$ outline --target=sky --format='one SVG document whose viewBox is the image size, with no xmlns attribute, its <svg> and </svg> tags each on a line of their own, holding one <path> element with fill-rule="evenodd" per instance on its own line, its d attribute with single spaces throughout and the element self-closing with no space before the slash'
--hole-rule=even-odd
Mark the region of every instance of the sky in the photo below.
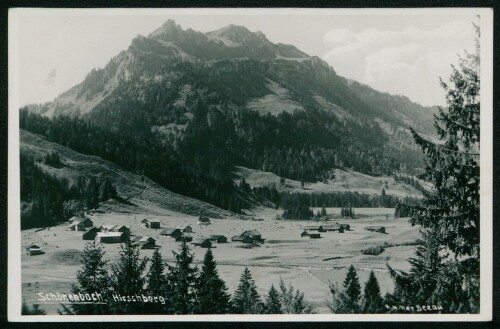
<svg viewBox="0 0 500 329">
<path fill-rule="evenodd" d="M 377 90 L 405 96 L 422 105 L 445 105 L 444 93 L 439 84 L 439 76 L 446 81 L 451 71 L 451 64 L 456 64 L 464 50 L 473 51 L 475 33 L 471 22 L 479 22 L 474 9 L 460 10 L 364 10 L 307 10 L 303 9 L 271 10 L 250 9 L 236 10 L 183 9 L 141 10 L 73 10 L 27 9 L 11 13 L 10 28 L 14 36 L 9 47 L 14 53 L 18 62 L 19 104 L 45 103 L 52 100 L 61 93 L 82 81 L 92 68 L 103 68 L 110 59 L 129 46 L 132 39 L 139 34 L 146 36 L 169 19 L 173 19 L 183 28 L 206 32 L 215 30 L 231 24 L 246 26 L 250 31 L 261 31 L 274 43 L 292 44 L 308 54 L 320 57 L 330 64 L 339 75 L 367 84 Z"/>
</svg>

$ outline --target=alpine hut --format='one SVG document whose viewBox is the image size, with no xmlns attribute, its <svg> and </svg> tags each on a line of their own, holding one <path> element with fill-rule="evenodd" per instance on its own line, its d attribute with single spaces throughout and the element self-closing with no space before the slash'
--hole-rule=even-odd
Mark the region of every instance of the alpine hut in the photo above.
<svg viewBox="0 0 500 329">
<path fill-rule="evenodd" d="M 344 231 L 344 226 L 341 226 L 343 225 L 336 223 L 338 224 L 329 225 L 325 225 L 324 228 L 327 231 L 336 231 L 340 233 L 343 233 Z"/>
<path fill-rule="evenodd" d="M 109 232 L 99 232 L 96 237 L 100 243 L 104 243 L 108 244 L 115 243 L 121 243 L 125 238 L 126 233 L 124 232 L 111 232 L 107 231 Z"/>
<path fill-rule="evenodd" d="M 195 239 L 192 243 L 193 245 L 198 246 L 204 248 L 210 248 L 212 246 L 211 241 L 207 238 L 198 238 L 200 239 Z"/>
<path fill-rule="evenodd" d="M 230 239 L 234 242 L 249 243 L 251 243 L 250 244 L 254 242 L 252 238 L 248 236 L 237 235 L 239 236 L 234 236 Z"/>
<path fill-rule="evenodd" d="M 44 253 L 43 252 L 41 248 L 37 245 L 33 244 L 26 247 L 26 254 L 31 256 L 35 255 L 39 255 Z"/>
<path fill-rule="evenodd" d="M 312 225 L 314 226 L 306 226 L 302 229 L 309 231 L 315 231 L 322 232 L 326 232 L 325 228 L 323 226 L 319 225 L 320 226 L 316 226 Z"/>
<path fill-rule="evenodd" d="M 310 239 L 321 238 L 321 237 L 320 233 L 318 233 L 310 231 L 304 231 L 301 233 L 301 237 L 309 237 Z"/>
<path fill-rule="evenodd" d="M 199 218 L 197 223 L 200 225 L 209 225 L 211 224 L 210 219 L 206 216 L 201 215 Z"/>
<path fill-rule="evenodd" d="M 193 231 L 192 227 L 189 225 L 178 225 L 180 226 L 175 226 L 175 228 L 181 230 L 181 232 L 186 233 L 192 233 Z"/>
<path fill-rule="evenodd" d="M 151 221 L 147 219 L 143 219 L 141 222 L 144 227 L 154 229 L 159 229 L 160 227 L 160 222 L 158 221 Z"/>
<path fill-rule="evenodd" d="M 251 238 L 253 240 L 258 242 L 262 242 L 263 240 L 261 236 L 261 233 L 256 230 L 250 230 L 242 233 L 241 236 L 247 236 Z"/>
<path fill-rule="evenodd" d="M 154 249 L 156 246 L 155 242 L 157 241 L 154 238 L 146 236 L 135 236 L 131 241 L 133 245 L 141 247 L 139 248 L 142 249 Z"/>
<path fill-rule="evenodd" d="M 381 226 L 370 226 L 365 228 L 367 229 L 366 230 L 373 232 L 382 233 L 386 233 L 385 227 Z"/>
<path fill-rule="evenodd" d="M 86 231 L 85 226 L 82 222 L 78 221 L 74 221 L 69 225 L 67 226 L 69 230 L 74 231 Z"/>
<path fill-rule="evenodd" d="M 214 243 L 226 243 L 228 242 L 227 237 L 226 237 L 223 235 L 211 235 L 210 237 L 209 235 L 209 240 Z"/>
<path fill-rule="evenodd" d="M 162 235 L 174 238 L 176 239 L 182 236 L 183 234 L 181 230 L 176 228 L 169 228 L 165 229 L 159 234 Z"/>
<path fill-rule="evenodd" d="M 90 229 L 82 235 L 83 240 L 94 240 L 96 237 L 99 231 L 99 229 L 94 227 Z"/>
</svg>

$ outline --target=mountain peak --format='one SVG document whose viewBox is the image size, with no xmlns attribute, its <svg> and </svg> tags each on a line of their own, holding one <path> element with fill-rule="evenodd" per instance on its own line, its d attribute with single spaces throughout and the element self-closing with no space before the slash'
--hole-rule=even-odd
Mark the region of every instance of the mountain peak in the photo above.
<svg viewBox="0 0 500 329">
<path fill-rule="evenodd" d="M 171 19 L 169 19 L 164 23 L 163 22 L 162 26 L 150 33 L 149 37 L 158 37 L 164 35 L 171 35 L 177 32 L 182 31 L 183 31 L 180 25 L 176 24 L 175 20 Z"/>
<path fill-rule="evenodd" d="M 240 47 L 238 46 L 253 44 L 258 41 L 263 42 L 270 43 L 262 32 L 252 32 L 246 28 L 247 27 L 231 24 L 227 26 L 217 30 L 206 33 L 209 38 L 221 41 L 227 46 L 232 47 Z"/>
</svg>

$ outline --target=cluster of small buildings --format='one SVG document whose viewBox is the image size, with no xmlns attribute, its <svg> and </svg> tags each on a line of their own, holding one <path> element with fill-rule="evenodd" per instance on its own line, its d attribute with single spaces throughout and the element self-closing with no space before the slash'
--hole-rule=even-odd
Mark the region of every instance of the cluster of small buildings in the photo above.
<svg viewBox="0 0 500 329">
<path fill-rule="evenodd" d="M 207 238 L 203 237 L 199 238 L 193 240 L 191 233 L 193 233 L 193 228 L 189 225 L 180 225 L 182 226 L 177 226 L 173 228 L 168 228 L 163 230 L 159 235 L 170 237 L 175 239 L 175 241 L 180 241 L 191 242 L 193 245 L 205 248 L 211 248 L 213 243 L 227 243 L 227 237 L 220 235 L 212 235 Z M 207 225 L 206 223 L 202 225 Z"/>
<path fill-rule="evenodd" d="M 343 233 L 346 231 L 350 231 L 351 229 L 349 224 L 344 224 L 334 223 L 336 224 L 322 225 L 316 225 L 304 226 L 303 231 L 301 234 L 301 237 L 308 237 L 312 239 L 321 238 L 320 232 L 330 232 L 330 231 L 334 232 Z M 381 226 L 370 226 L 365 228 L 367 231 L 379 233 L 386 233 L 385 227 Z"/>
<path fill-rule="evenodd" d="M 157 247 L 155 238 L 147 236 L 132 236 L 130 228 L 124 225 L 105 224 L 95 228 L 93 221 L 87 217 L 83 218 L 75 216 L 69 220 L 70 224 L 67 226 L 70 231 L 83 231 L 82 238 L 85 240 L 96 240 L 101 243 L 121 243 L 129 239 L 133 244 L 138 246 L 142 249 L 152 249 Z M 176 241 L 190 242 L 195 246 L 206 248 L 211 248 L 214 244 L 227 243 L 229 242 L 227 237 L 223 235 L 211 235 L 208 237 L 202 237 L 194 239 L 192 235 L 193 231 L 192 226 L 186 224 L 168 228 L 164 228 L 159 235 L 172 238 Z M 256 230 L 248 230 L 239 235 L 231 237 L 231 241 L 252 244 L 264 242 L 261 233 Z M 161 228 L 161 222 L 144 218 L 140 223 L 144 228 L 157 229 Z M 211 221 L 207 216 L 201 215 L 198 219 L 197 224 L 202 225 L 210 225 Z M 35 247 L 30 253 L 34 254 L 37 252 Z M 323 231 L 323 226 L 319 229 Z"/>
<path fill-rule="evenodd" d="M 160 234 L 161 235 L 173 238 L 176 240 L 174 241 L 180 241 L 191 242 L 193 238 L 192 238 L 191 234 L 193 231 L 192 227 L 189 225 L 180 225 L 182 226 L 177 226 L 173 228 L 167 228 L 163 230 Z"/>
<path fill-rule="evenodd" d="M 303 232 L 301 233 L 301 237 L 308 237 L 312 239 L 321 238 L 320 232 L 327 232 L 331 231 L 333 232 L 344 233 L 345 230 L 349 231 L 350 229 L 350 225 L 348 224 L 344 224 L 334 223 L 336 224 L 324 225 L 316 225 L 306 226 L 303 228 Z"/>
</svg>

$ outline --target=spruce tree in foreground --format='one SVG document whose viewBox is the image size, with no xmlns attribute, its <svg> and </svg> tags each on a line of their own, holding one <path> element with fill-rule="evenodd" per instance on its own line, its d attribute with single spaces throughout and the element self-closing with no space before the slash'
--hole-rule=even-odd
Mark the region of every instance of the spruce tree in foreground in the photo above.
<svg viewBox="0 0 500 329">
<path fill-rule="evenodd" d="M 281 303 L 279 294 L 274 285 L 272 285 L 268 292 L 268 293 L 265 300 L 265 313 L 268 314 L 282 314 Z"/>
<path fill-rule="evenodd" d="M 355 314 L 359 311 L 360 307 L 361 288 L 357 274 L 357 273 L 353 265 L 351 265 L 348 270 L 346 277 L 343 283 L 343 285 L 347 299 L 346 300 L 347 306 L 351 308 Z"/>
<path fill-rule="evenodd" d="M 168 314 L 169 306 L 168 281 L 165 272 L 165 265 L 160 252 L 157 248 L 152 255 L 151 263 L 148 274 L 146 278 L 147 286 L 147 291 L 150 296 L 162 296 L 165 300 L 165 304 L 157 303 L 151 305 L 147 307 L 147 311 L 145 308 L 145 313 L 152 314 Z"/>
<path fill-rule="evenodd" d="M 84 294 L 94 295 L 97 299 L 98 295 L 103 304 L 97 303 L 88 304 L 78 303 L 73 303 L 68 307 L 61 303 L 63 309 L 60 313 L 68 314 L 89 315 L 102 315 L 111 313 L 110 307 L 104 303 L 111 299 L 109 287 L 110 283 L 109 273 L 106 268 L 108 261 L 104 259 L 105 252 L 102 246 L 94 241 L 86 244 L 81 256 L 82 268 L 77 271 L 76 275 L 77 283 L 72 285 L 72 294 Z"/>
<path fill-rule="evenodd" d="M 348 270 L 347 274 L 342 287 L 338 287 L 337 285 L 330 285 L 330 290 L 332 294 L 332 302 L 328 305 L 332 312 L 337 314 L 356 313 L 360 313 L 361 311 L 360 301 L 361 295 L 361 288 L 358 277 L 356 271 L 352 265 L 351 265 Z"/>
<path fill-rule="evenodd" d="M 197 298 L 196 293 L 197 267 L 192 267 L 194 256 L 190 252 L 189 248 L 185 241 L 182 242 L 179 254 L 173 251 L 173 253 L 176 260 L 175 266 L 169 267 L 168 281 L 169 283 L 169 296 L 171 301 L 173 314 L 191 314 L 195 312 L 195 307 Z"/>
<path fill-rule="evenodd" d="M 240 314 L 258 314 L 262 312 L 263 306 L 255 283 L 247 266 L 245 269 L 242 274 L 240 278 L 240 282 L 233 296 L 232 302 L 233 306 L 233 312 Z"/>
<path fill-rule="evenodd" d="M 452 72 L 449 84 L 441 83 L 446 93 L 447 107 L 439 109 L 439 113 L 435 118 L 435 125 L 440 142 L 436 143 L 427 140 L 412 130 L 415 141 L 420 146 L 427 157 L 425 172 L 420 178 L 433 183 L 434 189 L 430 192 L 424 192 L 423 205 L 413 207 L 410 220 L 412 224 L 421 226 L 423 245 L 411 261 L 412 267 L 408 273 L 388 268 L 395 280 L 397 291 L 393 296 L 415 304 L 436 304 L 442 306 L 445 312 L 472 313 L 479 313 L 480 216 L 479 177 L 480 111 L 479 30 L 477 26 L 476 54 L 468 54 Z M 446 251 L 439 254 L 440 249 Z"/>
<path fill-rule="evenodd" d="M 139 257 L 139 247 L 132 244 L 129 238 L 125 243 L 121 245 L 120 258 L 117 264 L 112 264 L 111 286 L 114 295 L 128 296 L 143 295 L 145 292 L 146 281 L 144 276 L 144 272 L 148 261 L 146 257 L 141 261 Z M 145 304 L 140 302 L 116 301 L 112 298 L 110 300 L 114 312 L 120 314 L 140 314 L 144 313 Z"/>
<path fill-rule="evenodd" d="M 363 313 L 379 313 L 383 311 L 383 300 L 381 296 L 380 287 L 377 279 L 373 271 L 370 271 L 369 277 L 366 283 L 365 282 L 363 301 L 363 305 L 362 309 Z"/>
<path fill-rule="evenodd" d="M 227 288 L 224 281 L 219 277 L 217 268 L 212 251 L 209 247 L 205 255 L 202 268 L 197 281 L 197 296 L 198 296 L 196 313 L 205 314 L 219 314 L 228 313 L 230 310 L 230 297 L 227 292 Z"/>
</svg>

